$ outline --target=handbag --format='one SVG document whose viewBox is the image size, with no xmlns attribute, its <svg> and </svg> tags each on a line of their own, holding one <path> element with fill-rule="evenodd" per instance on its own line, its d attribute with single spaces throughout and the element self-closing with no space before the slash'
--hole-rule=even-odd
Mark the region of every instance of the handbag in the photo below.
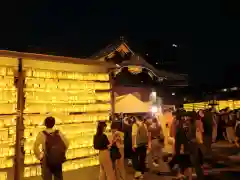
<svg viewBox="0 0 240 180">
<path fill-rule="evenodd" d="M 111 146 L 110 151 L 110 156 L 113 162 L 116 161 L 116 160 L 121 158 L 121 154 L 118 147 L 117 147 L 115 143 Z"/>
</svg>

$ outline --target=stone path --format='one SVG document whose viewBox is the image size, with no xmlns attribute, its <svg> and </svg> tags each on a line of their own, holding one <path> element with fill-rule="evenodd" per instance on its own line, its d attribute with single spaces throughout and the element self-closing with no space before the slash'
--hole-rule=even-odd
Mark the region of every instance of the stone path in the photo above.
<svg viewBox="0 0 240 180">
<path fill-rule="evenodd" d="M 207 179 L 216 180 L 235 180 L 239 179 L 240 175 L 240 166 L 236 166 L 234 165 L 230 167 L 225 165 L 226 166 L 212 167 L 214 168 L 208 171 L 210 175 L 205 178 Z M 66 172 L 64 172 L 64 180 L 98 180 L 99 168 L 98 166 L 93 166 L 95 167 L 90 167 L 72 171 Z M 166 163 L 162 162 L 158 169 L 161 173 L 162 172 L 160 176 L 153 173 L 146 173 L 144 180 L 171 180 L 172 178 L 170 175 L 168 167 Z M 213 145 L 213 150 L 227 155 L 231 155 L 236 154 L 237 150 L 239 153 L 239 149 L 234 148 L 233 146 L 225 142 L 220 142 L 218 143 Z M 127 167 L 126 169 L 127 173 L 127 179 L 125 180 L 133 180 L 133 172 L 132 168 Z M 25 178 L 25 180 L 41 180 L 41 177 L 32 177 L 30 178 Z"/>
</svg>

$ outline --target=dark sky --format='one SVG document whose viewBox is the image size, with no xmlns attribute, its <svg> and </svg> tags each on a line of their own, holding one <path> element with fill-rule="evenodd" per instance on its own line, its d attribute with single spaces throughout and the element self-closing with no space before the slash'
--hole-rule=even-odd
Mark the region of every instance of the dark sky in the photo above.
<svg viewBox="0 0 240 180">
<path fill-rule="evenodd" d="M 199 4 L 195 1 L 191 3 L 187 2 L 169 0 L 167 1 L 138 1 L 134 0 L 130 1 L 106 1 L 92 0 L 84 1 L 70 0 L 66 1 L 56 0 L 51 0 L 46 3 L 34 1 L 24 1 L 22 5 L 10 14 L 5 15 L 1 28 L 1 35 L 0 48 L 22 51 L 46 53 L 69 56 L 86 57 L 92 54 L 123 36 L 127 39 L 133 50 L 142 54 L 149 53 L 148 61 L 153 64 L 157 63 L 159 68 L 164 67 L 176 71 L 189 74 L 192 85 L 204 87 L 231 86 L 238 82 L 238 70 L 240 66 L 240 47 L 239 43 L 240 37 L 240 29 L 237 5 L 231 5 L 216 1 Z M 172 47 L 172 44 L 178 44 L 177 48 Z"/>
</svg>

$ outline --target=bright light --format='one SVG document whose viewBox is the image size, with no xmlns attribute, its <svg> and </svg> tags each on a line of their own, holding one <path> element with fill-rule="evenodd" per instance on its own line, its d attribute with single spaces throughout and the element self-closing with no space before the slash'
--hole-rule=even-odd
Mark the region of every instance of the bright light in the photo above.
<svg viewBox="0 0 240 180">
<path fill-rule="evenodd" d="M 175 96 L 175 92 L 174 93 L 173 91 L 172 96 Z"/>
<path fill-rule="evenodd" d="M 228 89 L 223 89 L 224 92 L 228 91 L 226 90 Z"/>
<path fill-rule="evenodd" d="M 232 91 L 235 91 L 239 89 L 236 87 L 231 88 Z"/>
<path fill-rule="evenodd" d="M 156 98 L 157 94 L 156 92 L 152 92 L 152 96 Z"/>
<path fill-rule="evenodd" d="M 152 106 L 151 111 L 153 113 L 157 113 L 158 112 L 158 108 L 156 106 Z"/>
<path fill-rule="evenodd" d="M 173 47 L 179 47 L 175 44 L 172 44 Z"/>
<path fill-rule="evenodd" d="M 158 109 L 160 114 L 162 114 L 162 108 L 160 106 L 159 109 Z"/>
</svg>

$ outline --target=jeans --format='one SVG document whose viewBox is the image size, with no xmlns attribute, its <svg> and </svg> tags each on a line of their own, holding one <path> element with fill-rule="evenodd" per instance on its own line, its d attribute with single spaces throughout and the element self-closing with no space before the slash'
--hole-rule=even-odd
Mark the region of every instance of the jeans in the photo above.
<svg viewBox="0 0 240 180">
<path fill-rule="evenodd" d="M 54 180 L 63 180 L 62 165 L 63 164 L 53 167 L 48 167 L 45 161 L 43 161 L 41 165 L 42 171 L 42 176 L 43 180 L 52 180 L 54 176 Z"/>
<path fill-rule="evenodd" d="M 116 180 L 126 180 L 126 175 L 124 163 L 124 151 L 123 147 L 120 147 L 119 150 L 121 154 L 121 158 L 116 160 L 117 161 L 113 163 L 115 163 L 114 166 L 116 176 Z"/>
<path fill-rule="evenodd" d="M 174 156 L 172 161 L 169 164 L 171 168 L 174 166 L 175 162 L 177 162 L 180 154 L 181 148 L 182 143 L 184 147 L 184 151 L 190 154 L 190 160 L 192 165 L 195 169 L 197 176 L 197 180 L 202 180 L 204 179 L 204 175 L 203 171 L 201 167 L 201 157 L 199 155 L 199 148 L 198 144 L 194 142 L 190 142 L 183 138 L 176 137 L 175 146 L 175 156 Z"/>
<path fill-rule="evenodd" d="M 212 142 L 216 142 L 218 129 L 219 128 L 215 127 L 213 129 L 212 135 L 213 133 L 212 138 Z"/>
<path fill-rule="evenodd" d="M 99 159 L 100 167 L 99 180 L 116 180 L 116 177 L 114 172 L 113 165 L 112 161 L 110 157 L 110 153 L 109 150 L 100 150 L 99 153 Z"/>
<path fill-rule="evenodd" d="M 159 139 L 153 139 L 151 142 L 151 146 L 152 144 L 151 148 L 150 155 L 152 161 L 149 162 L 151 166 L 154 163 L 159 164 L 163 158 L 163 154 L 162 151 L 163 145 L 160 144 Z"/>
<path fill-rule="evenodd" d="M 204 159 L 209 161 L 212 165 L 213 164 L 220 160 L 221 161 L 225 161 L 226 163 L 229 159 L 228 160 L 228 156 L 224 155 L 221 155 L 221 153 L 215 152 L 213 152 L 211 147 L 212 143 L 212 135 L 206 135 L 203 137 L 204 143 L 201 145 L 200 146 L 201 152 L 203 156 Z"/>
<path fill-rule="evenodd" d="M 208 151 L 212 150 L 211 149 L 212 143 L 212 134 L 210 135 L 204 135 L 203 138 L 203 142 Z"/>
<path fill-rule="evenodd" d="M 235 135 L 234 128 L 232 127 L 227 127 L 226 130 L 227 138 L 230 143 L 233 143 L 235 140 Z"/>
<path fill-rule="evenodd" d="M 146 169 L 146 165 L 145 163 L 146 159 L 146 155 L 147 147 L 146 145 L 142 145 L 136 148 L 134 154 L 133 152 L 133 157 L 132 162 L 133 160 L 133 166 L 134 170 L 139 172 L 144 173 Z"/>
<path fill-rule="evenodd" d="M 203 143 L 204 147 L 202 149 L 203 156 L 208 159 L 210 158 L 211 160 L 213 157 L 213 155 L 211 147 L 212 145 L 212 135 L 204 135 L 203 139 Z"/>
<path fill-rule="evenodd" d="M 198 144 L 194 143 L 190 143 L 189 145 L 190 155 L 190 159 L 191 163 L 195 169 L 197 177 L 197 180 L 202 180 L 204 179 L 204 175 L 203 170 L 201 166 L 202 162 L 201 161 L 201 157 L 199 155 L 199 149 Z"/>
</svg>

